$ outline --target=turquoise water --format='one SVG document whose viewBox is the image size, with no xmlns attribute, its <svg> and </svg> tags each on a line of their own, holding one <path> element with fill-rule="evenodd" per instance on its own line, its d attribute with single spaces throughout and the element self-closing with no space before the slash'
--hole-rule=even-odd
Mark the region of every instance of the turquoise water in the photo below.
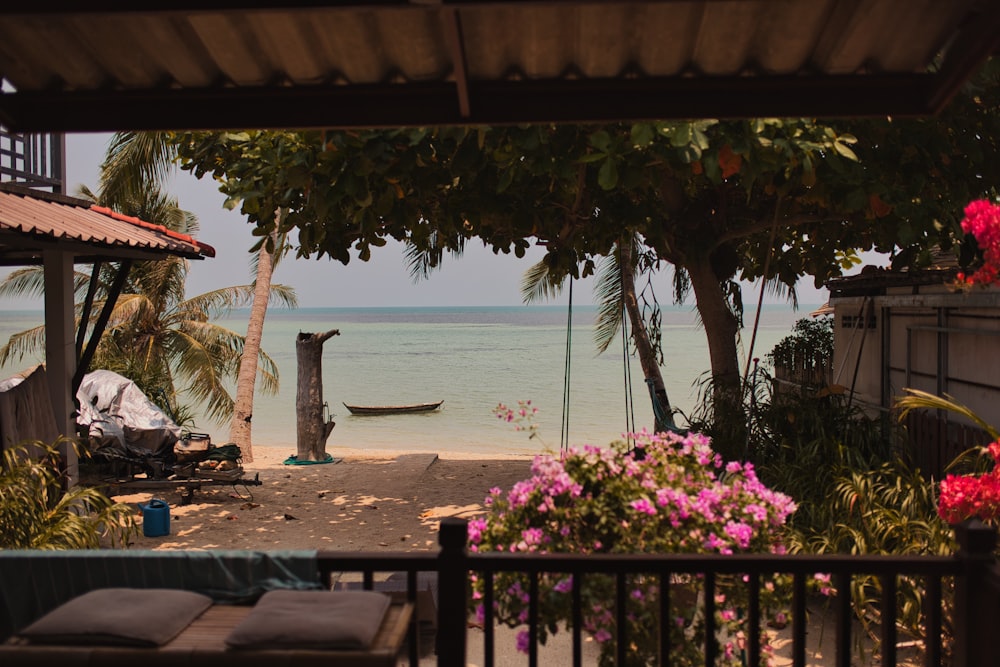
<svg viewBox="0 0 1000 667">
<path fill-rule="evenodd" d="M 524 306 L 516 307 L 270 309 L 265 327 L 263 347 L 278 364 L 281 383 L 278 395 L 256 395 L 253 419 L 253 445 L 295 449 L 296 337 L 300 332 L 318 333 L 337 328 L 341 334 L 326 341 L 323 350 L 323 393 L 337 424 L 328 441 L 328 447 L 475 452 L 530 453 L 559 448 L 567 341 L 567 310 L 558 306 Z M 575 307 L 570 345 L 569 440 L 575 444 L 604 444 L 620 437 L 628 428 L 626 376 L 620 337 L 604 355 L 596 356 L 593 341 L 594 307 Z M 698 382 L 710 366 L 705 336 L 691 307 L 664 308 L 664 376 L 671 403 L 688 413 L 696 403 Z M 812 308 L 805 306 L 796 312 L 785 306 L 764 306 L 753 356 L 763 357 Z M 540 410 L 535 420 L 540 438 L 533 439 L 498 420 L 492 412 L 500 401 L 510 405 L 529 398 Z M 350 415 L 342 404 L 401 404 L 443 400 L 442 410 L 433 413 L 366 417 Z M 635 423 L 638 428 L 653 426 L 648 395 L 637 360 L 629 360 Z M 0 340 L 5 341 L 10 334 L 41 323 L 41 313 L 8 310 L 0 322 Z M 200 420 L 195 429 L 211 433 L 213 442 L 226 442 L 229 427 Z M 238 311 L 219 322 L 236 331 L 245 332 L 247 313 Z M 7 375 L 31 364 L 27 360 L 3 368 Z"/>
</svg>

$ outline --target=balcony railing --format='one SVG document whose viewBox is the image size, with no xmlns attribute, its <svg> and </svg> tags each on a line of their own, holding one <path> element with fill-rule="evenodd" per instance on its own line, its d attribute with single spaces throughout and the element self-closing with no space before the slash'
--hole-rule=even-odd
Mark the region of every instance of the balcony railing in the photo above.
<svg viewBox="0 0 1000 667">
<path fill-rule="evenodd" d="M 0 126 L 0 182 L 12 182 L 31 188 L 43 189 L 51 192 L 64 194 L 65 170 L 65 153 L 64 134 L 20 134 L 11 132 Z"/>
</svg>

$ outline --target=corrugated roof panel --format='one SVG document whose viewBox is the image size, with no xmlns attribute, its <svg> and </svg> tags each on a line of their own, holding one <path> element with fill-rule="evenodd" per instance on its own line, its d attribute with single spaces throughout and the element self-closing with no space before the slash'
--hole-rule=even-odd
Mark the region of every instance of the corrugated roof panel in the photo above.
<svg viewBox="0 0 1000 667">
<path fill-rule="evenodd" d="M 11 230 L 26 235 L 24 247 L 8 242 L 0 248 L 0 256 L 8 249 L 21 251 L 30 246 L 30 238 L 43 237 L 108 248 L 128 248 L 159 253 L 170 253 L 192 258 L 214 255 L 214 249 L 187 236 L 162 229 L 156 229 L 148 223 L 136 220 L 132 221 L 116 214 L 38 197 L 0 190 L 0 230 Z"/>
<path fill-rule="evenodd" d="M 258 86 L 266 84 L 278 74 L 275 64 L 267 62 L 265 51 L 256 47 L 256 38 L 245 16 L 217 13 L 206 13 L 190 16 L 190 22 L 221 74 L 230 81 L 239 86 Z"/>
<path fill-rule="evenodd" d="M 158 61 L 140 56 L 144 50 L 145 34 L 129 29 L 129 22 L 126 17 L 114 16 L 99 22 L 73 18 L 67 20 L 67 28 L 73 35 L 81 50 L 86 53 L 86 57 L 80 56 L 84 62 L 92 62 L 97 69 L 105 74 L 105 84 L 128 88 L 133 88 L 149 85 L 163 79 L 163 69 Z"/>
<path fill-rule="evenodd" d="M 795 2 L 769 6 L 766 12 L 760 14 L 754 32 L 753 43 L 747 58 L 757 63 L 763 72 L 778 75 L 791 75 L 803 69 L 813 67 L 814 48 L 827 20 L 833 0 L 813 0 L 809 2 Z"/>
<path fill-rule="evenodd" d="M 11 128 L 64 126 L 80 130 L 209 127 L 346 127 L 362 125 L 539 121 L 550 107 L 552 121 L 610 118 L 613 106 L 601 94 L 619 100 L 618 119 L 684 117 L 693 112 L 718 116 L 821 114 L 827 106 L 835 116 L 857 108 L 864 114 L 936 112 L 977 64 L 1000 43 L 1000 3 L 983 0 L 655 0 L 626 2 L 606 0 L 551 0 L 346 3 L 327 8 L 306 3 L 285 8 L 266 0 L 157 5 L 152 11 L 113 4 L 65 13 L 41 0 L 41 6 L 0 7 L 0 72 L 17 91 L 0 94 L 0 118 Z M 935 60 L 950 42 L 969 49 L 938 77 Z M 738 92 L 746 107 L 730 105 L 724 89 Z"/>
<path fill-rule="evenodd" d="M 266 54 L 268 61 L 272 63 L 275 71 L 280 72 L 291 81 L 300 84 L 313 85 L 323 83 L 327 74 L 327 64 L 320 55 L 314 32 L 308 19 L 297 14 L 273 14 L 251 13 L 246 16 L 246 21 L 258 38 L 258 45 Z"/>
<path fill-rule="evenodd" d="M 141 56 L 151 63 L 155 63 L 160 73 L 159 78 L 137 83 L 137 87 L 161 84 L 189 88 L 207 88 L 218 80 L 218 71 L 200 37 L 185 18 L 174 16 L 163 18 L 156 16 L 139 15 L 128 18 L 133 25 L 132 30 L 141 35 Z M 180 43 L 184 48 L 177 48 Z"/>
<path fill-rule="evenodd" d="M 706 3 L 700 24 L 696 45 L 691 57 L 692 62 L 702 74 L 713 76 L 738 76 L 748 65 L 748 56 L 754 45 L 755 27 L 758 23 L 758 18 L 765 8 L 759 3 L 722 2 L 724 3 Z"/>
<path fill-rule="evenodd" d="M 691 2 L 675 8 L 653 3 L 636 9 L 637 36 L 636 43 L 631 46 L 637 63 L 645 74 L 652 76 L 675 76 L 693 64 L 691 54 L 694 49 L 704 8 Z"/>
</svg>

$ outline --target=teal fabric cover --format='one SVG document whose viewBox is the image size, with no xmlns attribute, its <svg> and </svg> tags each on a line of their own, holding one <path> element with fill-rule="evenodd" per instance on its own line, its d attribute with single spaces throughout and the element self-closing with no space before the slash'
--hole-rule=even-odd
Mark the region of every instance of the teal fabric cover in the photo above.
<svg viewBox="0 0 1000 667">
<path fill-rule="evenodd" d="M 254 552 L 250 551 L 166 551 L 136 550 L 0 551 L 0 641 L 4 641 L 15 632 L 68 600 L 94 589 L 117 587 L 148 588 L 173 588 L 201 593 L 222 604 L 250 604 L 269 590 L 321 590 L 315 550 Z"/>
</svg>

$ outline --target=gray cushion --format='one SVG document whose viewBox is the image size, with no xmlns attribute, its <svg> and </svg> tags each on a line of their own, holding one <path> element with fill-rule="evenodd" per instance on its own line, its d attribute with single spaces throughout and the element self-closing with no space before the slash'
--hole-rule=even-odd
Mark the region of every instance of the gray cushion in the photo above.
<svg viewBox="0 0 1000 667">
<path fill-rule="evenodd" d="M 16 634 L 34 643 L 51 644 L 151 646 L 162 646 L 176 636 L 212 604 L 211 597 L 189 591 L 169 589 L 106 588 L 94 590 L 74 598 L 48 613 Z"/>
<path fill-rule="evenodd" d="M 365 649 L 370 648 L 390 604 L 389 595 L 371 591 L 350 591 L 340 592 L 276 590 L 264 594 L 247 617 L 231 631 L 225 641 L 230 647 L 242 649 L 271 649 L 290 648 L 313 649 Z"/>
</svg>

